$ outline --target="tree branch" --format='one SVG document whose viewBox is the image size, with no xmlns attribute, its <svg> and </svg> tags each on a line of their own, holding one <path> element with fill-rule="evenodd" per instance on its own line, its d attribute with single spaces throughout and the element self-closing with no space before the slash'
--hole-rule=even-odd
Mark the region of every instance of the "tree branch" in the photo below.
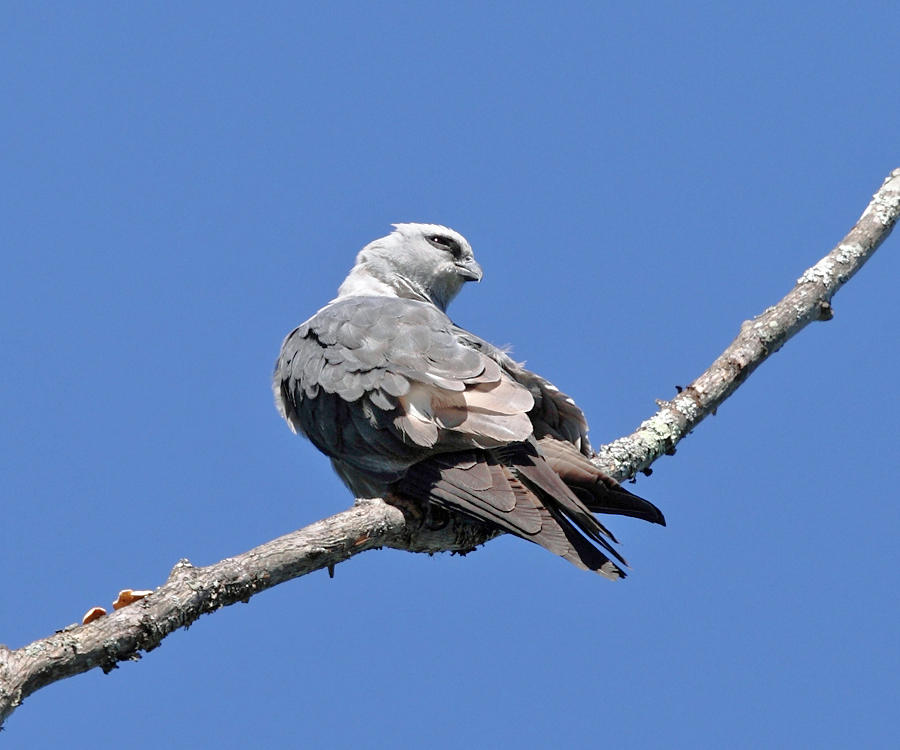
<svg viewBox="0 0 900 750">
<path fill-rule="evenodd" d="M 601 447 L 593 460 L 596 465 L 621 481 L 647 469 L 660 455 L 673 453 L 677 443 L 720 406 L 756 368 L 811 322 L 830 320 L 833 314 L 830 302 L 833 296 L 867 261 L 890 233 L 900 213 L 900 167 L 887 177 L 855 225 L 838 245 L 800 277 L 791 291 L 778 303 L 753 319 L 742 324 L 740 333 L 711 366 L 670 401 L 658 401 L 659 411 L 641 424 L 635 432 Z"/>
<path fill-rule="evenodd" d="M 483 524 L 430 507 L 390 505 L 379 500 L 358 501 L 352 508 L 238 555 L 205 567 L 194 567 L 185 559 L 176 564 L 165 584 L 149 596 L 86 625 L 73 625 L 15 651 L 0 645 L 0 725 L 27 696 L 49 683 L 98 667 L 108 673 L 120 661 L 140 659 L 140 652 L 155 649 L 168 634 L 195 621 L 200 615 L 237 602 L 246 602 L 255 593 L 322 568 L 330 569 L 360 552 L 384 546 L 416 552 L 450 551 L 464 554 L 498 534 Z M 670 402 L 659 402 L 660 409 L 632 434 L 601 447 L 594 461 L 610 474 L 622 480 L 648 468 L 657 457 L 673 451 L 677 442 L 720 405 L 765 359 L 810 322 L 831 318 L 830 299 L 862 266 L 889 234 L 900 213 L 900 169 L 895 169 L 886 180 L 860 218 L 840 244 L 800 277 L 793 289 L 776 305 L 742 326 L 738 336 L 710 367 Z"/>
</svg>

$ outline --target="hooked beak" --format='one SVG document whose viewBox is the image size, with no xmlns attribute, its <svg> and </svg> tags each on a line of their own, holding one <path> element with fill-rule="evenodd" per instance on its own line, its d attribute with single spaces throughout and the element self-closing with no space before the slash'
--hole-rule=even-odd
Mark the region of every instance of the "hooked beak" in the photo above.
<svg viewBox="0 0 900 750">
<path fill-rule="evenodd" d="M 458 271 L 458 275 L 466 281 L 480 281 L 483 275 L 482 267 L 472 258 L 455 263 Z"/>
</svg>

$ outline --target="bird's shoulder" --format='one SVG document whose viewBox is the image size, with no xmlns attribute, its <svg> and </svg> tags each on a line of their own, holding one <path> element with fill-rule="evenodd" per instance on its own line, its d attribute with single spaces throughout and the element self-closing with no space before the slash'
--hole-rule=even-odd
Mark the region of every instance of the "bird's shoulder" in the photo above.
<svg viewBox="0 0 900 750">
<path fill-rule="evenodd" d="M 448 316 L 431 304 L 412 299 L 372 296 L 351 296 L 338 299 L 328 304 L 291 332 L 286 338 L 282 349 L 303 346 L 302 342 L 307 341 L 323 349 L 333 348 L 360 349 L 369 341 L 388 342 L 395 346 L 412 346 L 423 343 L 411 335 L 416 329 L 429 336 L 429 343 L 433 345 L 436 339 L 454 343 L 458 338 L 452 333 L 453 325 Z"/>
<path fill-rule="evenodd" d="M 461 392 L 469 382 L 499 379 L 500 368 L 493 361 L 461 339 L 449 318 L 432 304 L 402 298 L 354 296 L 335 300 L 296 328 L 285 339 L 273 373 L 276 403 L 283 415 L 289 418 L 292 408 L 323 393 L 337 396 L 349 403 L 356 403 L 363 397 L 379 410 L 390 411 L 397 406 L 397 398 L 408 394 L 414 382 Z"/>
<path fill-rule="evenodd" d="M 416 300 L 390 297 L 351 296 L 334 300 L 288 334 L 284 341 L 275 370 L 276 380 L 291 381 L 313 390 L 320 384 L 329 392 L 339 391 L 339 380 L 353 374 L 377 372 L 394 374 L 416 379 L 427 373 L 465 376 L 481 368 L 482 355 L 458 336 L 450 319 L 434 305 Z M 347 398 L 351 402 L 357 398 L 354 387 Z M 388 391 L 395 390 L 389 382 Z"/>
</svg>

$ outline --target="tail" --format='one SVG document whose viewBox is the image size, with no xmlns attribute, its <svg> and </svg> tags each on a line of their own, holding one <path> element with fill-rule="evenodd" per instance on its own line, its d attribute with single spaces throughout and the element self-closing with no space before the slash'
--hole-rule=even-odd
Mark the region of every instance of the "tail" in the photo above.
<svg viewBox="0 0 900 750">
<path fill-rule="evenodd" d="M 622 485 L 602 472 L 571 443 L 550 437 L 544 437 L 537 442 L 540 453 L 562 480 L 592 512 L 629 516 L 665 526 L 666 522 L 662 513 L 656 506 L 625 489 Z"/>
<path fill-rule="evenodd" d="M 459 511 L 537 544 L 584 570 L 591 570 L 611 579 L 625 578 L 625 572 L 617 563 L 628 565 L 612 544 L 616 539 L 591 513 L 539 454 L 535 442 L 511 443 L 501 448 L 435 455 L 410 467 L 404 477 L 392 486 L 392 493 L 416 499 L 425 499 L 452 510 Z"/>
</svg>

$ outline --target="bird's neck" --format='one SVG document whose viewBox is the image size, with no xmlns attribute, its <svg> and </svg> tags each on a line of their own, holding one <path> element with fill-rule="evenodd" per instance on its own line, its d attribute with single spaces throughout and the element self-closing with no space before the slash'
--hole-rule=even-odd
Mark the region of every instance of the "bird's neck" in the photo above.
<svg viewBox="0 0 900 750">
<path fill-rule="evenodd" d="M 337 299 L 354 296 L 382 296 L 412 299 L 433 304 L 445 312 L 450 295 L 431 293 L 410 280 L 397 274 L 366 263 L 354 265 L 354 267 L 339 288 Z"/>
<path fill-rule="evenodd" d="M 371 273 L 365 265 L 357 265 L 352 269 L 347 277 L 340 286 L 338 292 L 338 299 L 351 296 L 379 296 L 396 297 L 400 296 L 390 284 Z"/>
</svg>

